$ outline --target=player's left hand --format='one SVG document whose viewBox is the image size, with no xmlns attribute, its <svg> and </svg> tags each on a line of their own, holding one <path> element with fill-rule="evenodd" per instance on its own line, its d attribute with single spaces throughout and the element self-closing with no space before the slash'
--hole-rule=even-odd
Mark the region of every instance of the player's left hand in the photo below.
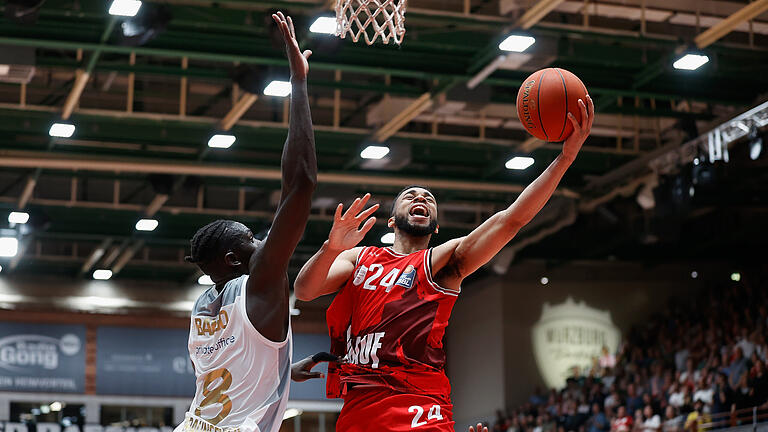
<svg viewBox="0 0 768 432">
<path fill-rule="evenodd" d="M 477 428 L 470 426 L 469 428 L 469 432 L 488 432 L 488 428 L 484 426 L 480 423 L 478 423 L 476 427 Z"/>
<path fill-rule="evenodd" d="M 320 372 L 313 372 L 311 369 L 318 364 L 322 362 L 341 362 L 342 359 L 332 354 L 326 352 L 322 352 L 305 358 L 291 365 L 291 379 L 296 382 L 301 382 L 317 378 L 323 378 L 324 374 Z"/>
<path fill-rule="evenodd" d="M 286 51 L 290 66 L 291 74 L 291 80 L 303 81 L 307 79 L 309 68 L 308 60 L 312 53 L 311 49 L 302 52 L 299 47 L 294 28 L 293 22 L 290 16 L 286 17 L 282 12 L 279 11 L 272 15 L 280 30 L 285 43 Z"/>
<path fill-rule="evenodd" d="M 569 112 L 568 117 L 573 127 L 573 131 L 569 137 L 564 141 L 562 153 L 565 158 L 571 162 L 575 159 L 583 144 L 589 135 L 593 124 L 594 116 L 594 105 L 591 97 L 587 94 L 586 101 L 579 99 L 578 103 L 581 113 L 581 124 L 579 124 L 574 115 Z"/>
</svg>

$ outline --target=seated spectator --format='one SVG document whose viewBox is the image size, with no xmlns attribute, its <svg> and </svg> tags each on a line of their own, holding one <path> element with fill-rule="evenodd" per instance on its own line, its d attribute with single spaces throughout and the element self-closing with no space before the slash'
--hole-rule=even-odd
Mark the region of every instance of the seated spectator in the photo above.
<svg viewBox="0 0 768 432">
<path fill-rule="evenodd" d="M 665 411 L 665 415 L 664 420 L 662 424 L 662 428 L 663 432 L 679 432 L 683 423 L 682 417 L 678 415 L 677 411 L 674 406 L 668 405 Z"/>
<path fill-rule="evenodd" d="M 702 425 L 710 422 L 709 418 L 703 411 L 704 403 L 700 400 L 696 400 L 694 403 L 694 410 L 689 413 L 686 419 L 684 426 L 685 431 L 690 432 L 696 432 L 705 430 Z"/>
<path fill-rule="evenodd" d="M 742 377 L 747 371 L 747 359 L 745 358 L 741 349 L 738 345 L 733 348 L 733 357 L 728 368 L 729 382 L 732 388 L 738 387 Z"/>
<path fill-rule="evenodd" d="M 608 432 L 610 429 L 610 424 L 609 419 L 604 412 L 596 402 L 592 406 L 592 413 L 591 417 L 587 420 L 586 425 L 586 432 Z"/>
<path fill-rule="evenodd" d="M 641 432 L 659 432 L 661 425 L 661 420 L 659 415 L 654 413 L 653 409 L 650 405 L 646 405 L 643 411 L 643 422 L 640 428 Z"/>
<path fill-rule="evenodd" d="M 699 400 L 703 401 L 705 405 L 712 405 L 714 393 L 714 389 L 708 385 L 706 381 L 706 377 L 702 376 L 699 380 L 697 385 L 696 390 L 693 395 L 693 400 Z"/>
<path fill-rule="evenodd" d="M 765 364 L 761 359 L 756 359 L 752 375 L 749 382 L 749 386 L 752 392 L 752 403 L 756 406 L 764 406 L 768 400 L 768 375 L 765 369 Z"/>
<path fill-rule="evenodd" d="M 627 396 L 626 400 L 627 410 L 630 412 L 635 412 L 638 410 L 642 410 L 643 406 L 643 402 L 642 397 L 637 394 L 636 387 L 634 383 L 630 383 L 627 388 Z"/>
<path fill-rule="evenodd" d="M 728 384 L 726 374 L 719 372 L 715 378 L 715 383 L 713 395 L 712 410 L 713 414 L 728 412 L 732 411 L 734 397 L 732 389 Z"/>
<path fill-rule="evenodd" d="M 632 429 L 633 421 L 632 417 L 628 415 L 625 406 L 619 406 L 617 412 L 616 418 L 612 422 L 610 432 L 630 432 Z"/>
<path fill-rule="evenodd" d="M 669 390 L 669 404 L 678 409 L 685 405 L 685 399 L 688 392 L 687 387 L 680 385 L 676 383 L 673 383 Z"/>
</svg>

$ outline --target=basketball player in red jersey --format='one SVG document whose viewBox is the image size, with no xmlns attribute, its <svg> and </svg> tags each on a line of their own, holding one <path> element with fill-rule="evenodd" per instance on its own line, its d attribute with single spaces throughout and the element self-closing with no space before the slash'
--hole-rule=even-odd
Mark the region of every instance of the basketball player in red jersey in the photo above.
<svg viewBox="0 0 768 432">
<path fill-rule="evenodd" d="M 327 312 L 332 354 L 345 357 L 346 362 L 329 367 L 327 391 L 329 397 L 343 397 L 345 402 L 335 428 L 341 432 L 386 431 L 453 431 L 450 385 L 444 371 L 446 358 L 442 341 L 452 308 L 460 292 L 462 281 L 490 260 L 543 208 L 578 153 L 591 130 L 594 114 L 592 99 L 587 96 L 586 101 L 580 100 L 581 124 L 569 113 L 575 131 L 564 142 L 562 152 L 542 174 L 524 190 L 511 206 L 491 217 L 465 237 L 450 240 L 433 248 L 428 248 L 431 236 L 438 231 L 438 207 L 434 195 L 424 187 L 412 186 L 405 188 L 395 199 L 388 224 L 395 232 L 393 247 L 356 247 L 376 221 L 372 216 L 378 205 L 363 210 L 371 195 L 356 199 L 343 215 L 341 203 L 337 208 L 333 227 L 325 244 L 303 267 L 295 283 L 295 294 L 298 299 L 306 301 L 339 291 Z"/>
</svg>

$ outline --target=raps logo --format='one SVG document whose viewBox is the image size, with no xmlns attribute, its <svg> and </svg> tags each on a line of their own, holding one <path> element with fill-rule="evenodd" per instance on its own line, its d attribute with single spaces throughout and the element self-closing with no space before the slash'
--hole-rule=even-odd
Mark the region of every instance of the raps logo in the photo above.
<svg viewBox="0 0 768 432">
<path fill-rule="evenodd" d="M 53 370 L 58 367 L 60 353 L 71 357 L 81 350 L 81 339 L 72 334 L 66 334 L 61 339 L 40 335 L 13 335 L 0 339 L 0 368 L 18 372 L 30 369 L 38 369 Z"/>
</svg>

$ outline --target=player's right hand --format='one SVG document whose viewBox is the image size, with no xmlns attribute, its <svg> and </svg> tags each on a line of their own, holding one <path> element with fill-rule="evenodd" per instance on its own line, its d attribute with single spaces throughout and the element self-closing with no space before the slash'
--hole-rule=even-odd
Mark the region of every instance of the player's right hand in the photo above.
<svg viewBox="0 0 768 432">
<path fill-rule="evenodd" d="M 469 432 L 488 432 L 488 428 L 483 426 L 481 423 L 478 423 L 476 427 L 477 428 L 470 426 L 469 428 Z"/>
<path fill-rule="evenodd" d="M 364 197 L 355 199 L 351 206 L 342 215 L 343 203 L 338 205 L 335 213 L 333 226 L 329 235 L 328 244 L 328 248 L 339 252 L 353 248 L 361 241 L 376 222 L 376 218 L 371 216 L 379 207 L 378 203 L 364 210 L 363 209 L 370 198 L 370 194 L 366 194 Z"/>
<path fill-rule="evenodd" d="M 289 62 L 291 73 L 291 81 L 296 80 L 303 81 L 307 79 L 309 68 L 308 60 L 313 51 L 306 49 L 303 53 L 299 47 L 294 28 L 293 22 L 290 16 L 286 17 L 282 12 L 279 11 L 271 16 L 277 24 L 281 32 L 286 48 L 286 52 Z"/>
</svg>

